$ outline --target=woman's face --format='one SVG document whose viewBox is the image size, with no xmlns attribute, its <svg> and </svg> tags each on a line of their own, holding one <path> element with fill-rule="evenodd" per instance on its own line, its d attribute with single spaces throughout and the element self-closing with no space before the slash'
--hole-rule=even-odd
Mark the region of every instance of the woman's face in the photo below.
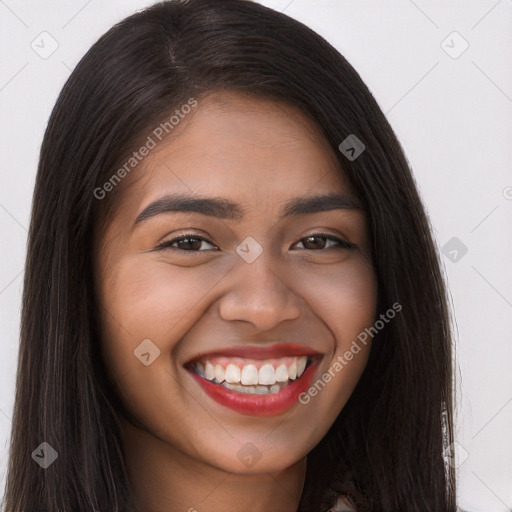
<svg viewBox="0 0 512 512">
<path fill-rule="evenodd" d="M 102 323 L 102 350 L 110 375 L 125 405 L 164 449 L 233 473 L 257 473 L 282 470 L 302 459 L 322 439 L 349 398 L 365 366 L 371 343 L 363 344 L 350 360 L 345 355 L 361 332 L 374 323 L 377 292 L 365 216 L 351 188 L 342 180 L 336 155 L 305 115 L 283 104 L 224 92 L 208 96 L 138 163 L 124 184 L 118 210 L 103 236 L 96 257 L 96 280 Z M 326 195 L 344 196 L 334 200 L 312 200 Z M 177 196 L 189 198 L 175 209 Z"/>
</svg>

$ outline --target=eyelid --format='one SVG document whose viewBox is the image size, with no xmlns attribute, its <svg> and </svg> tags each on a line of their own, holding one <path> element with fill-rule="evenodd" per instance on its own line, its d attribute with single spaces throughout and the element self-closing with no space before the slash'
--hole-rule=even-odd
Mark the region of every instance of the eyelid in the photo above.
<svg viewBox="0 0 512 512">
<path fill-rule="evenodd" d="M 197 239 L 208 243 L 214 246 L 218 249 L 218 246 L 202 235 L 196 233 L 186 232 L 175 236 L 169 240 L 165 240 L 156 246 L 155 250 L 176 250 L 182 252 L 195 253 L 208 252 L 212 250 L 202 251 L 193 251 L 195 250 L 188 251 L 182 250 L 178 248 L 169 246 L 184 239 L 191 238 Z"/>
<path fill-rule="evenodd" d="M 321 237 L 331 239 L 336 241 L 341 244 L 341 248 L 346 248 L 348 249 L 356 247 L 356 244 L 348 241 L 344 236 L 336 235 L 326 232 L 318 231 L 306 235 L 300 238 L 297 243 L 300 243 L 301 241 L 310 237 Z"/>
</svg>

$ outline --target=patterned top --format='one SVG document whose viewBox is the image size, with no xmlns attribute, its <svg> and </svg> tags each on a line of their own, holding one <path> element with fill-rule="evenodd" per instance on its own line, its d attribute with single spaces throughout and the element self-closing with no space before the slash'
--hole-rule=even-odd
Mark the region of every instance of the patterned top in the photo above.
<svg viewBox="0 0 512 512">
<path fill-rule="evenodd" d="M 333 506 L 325 512 L 357 512 L 354 505 L 348 496 L 342 494 L 338 494 L 335 502 Z"/>
</svg>

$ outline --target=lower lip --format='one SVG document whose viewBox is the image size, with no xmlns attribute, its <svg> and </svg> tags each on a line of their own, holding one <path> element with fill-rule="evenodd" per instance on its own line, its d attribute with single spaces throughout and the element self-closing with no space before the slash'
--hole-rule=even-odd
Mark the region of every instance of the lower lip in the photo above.
<svg viewBox="0 0 512 512">
<path fill-rule="evenodd" d="M 298 396 L 309 387 L 319 362 L 315 360 L 304 372 L 300 377 L 289 384 L 277 393 L 259 394 L 253 394 L 233 391 L 205 379 L 200 376 L 192 370 L 189 371 L 203 389 L 213 400 L 238 412 L 244 414 L 258 416 L 267 416 L 276 415 L 285 412 L 298 402 Z"/>
</svg>

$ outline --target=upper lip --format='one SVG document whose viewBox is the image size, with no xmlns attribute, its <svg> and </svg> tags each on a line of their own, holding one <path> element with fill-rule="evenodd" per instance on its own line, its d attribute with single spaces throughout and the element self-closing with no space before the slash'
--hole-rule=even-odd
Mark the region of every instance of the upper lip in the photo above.
<svg viewBox="0 0 512 512">
<path fill-rule="evenodd" d="M 215 351 L 204 352 L 192 359 L 189 364 L 200 360 L 209 359 L 216 357 L 236 357 L 252 359 L 266 359 L 292 356 L 308 356 L 313 357 L 322 355 L 321 353 L 312 349 L 299 344 L 293 344 L 289 343 L 285 344 L 282 343 L 265 346 L 236 346 L 224 349 L 215 350 Z"/>
</svg>

